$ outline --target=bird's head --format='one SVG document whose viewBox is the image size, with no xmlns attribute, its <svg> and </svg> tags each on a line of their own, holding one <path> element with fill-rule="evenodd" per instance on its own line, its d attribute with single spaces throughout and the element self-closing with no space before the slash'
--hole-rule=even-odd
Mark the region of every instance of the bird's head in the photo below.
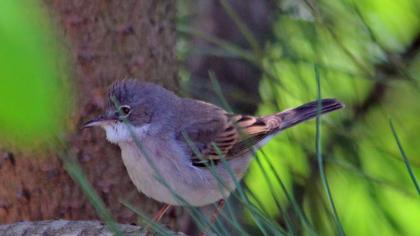
<svg viewBox="0 0 420 236">
<path fill-rule="evenodd" d="M 132 141 L 132 133 L 140 134 L 146 132 L 150 126 L 161 120 L 168 106 L 170 106 L 171 101 L 177 98 L 173 93 L 157 85 L 150 83 L 131 79 L 118 81 L 112 85 L 108 93 L 109 100 L 104 112 L 95 118 L 83 124 L 83 128 L 98 126 L 104 128 L 108 140 L 113 143 L 118 143 Z"/>
</svg>

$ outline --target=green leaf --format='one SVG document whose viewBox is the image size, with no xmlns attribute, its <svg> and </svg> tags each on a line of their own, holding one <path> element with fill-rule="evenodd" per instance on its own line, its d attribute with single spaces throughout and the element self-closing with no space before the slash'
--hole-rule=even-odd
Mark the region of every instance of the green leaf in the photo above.
<svg viewBox="0 0 420 236">
<path fill-rule="evenodd" d="M 62 78 L 66 76 L 63 60 L 59 56 L 59 51 L 54 42 L 60 42 L 52 32 L 52 28 L 39 4 L 26 1 L 2 0 L 0 4 L 0 141 L 22 146 L 46 141 L 59 134 L 65 121 L 65 114 L 68 102 L 67 90 L 64 90 Z"/>
</svg>

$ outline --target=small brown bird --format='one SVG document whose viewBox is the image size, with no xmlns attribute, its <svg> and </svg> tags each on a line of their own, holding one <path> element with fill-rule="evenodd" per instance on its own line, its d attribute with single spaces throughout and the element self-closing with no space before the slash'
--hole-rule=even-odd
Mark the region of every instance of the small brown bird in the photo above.
<svg viewBox="0 0 420 236">
<path fill-rule="evenodd" d="M 109 91 L 110 101 L 104 113 L 97 118 L 85 123 L 84 127 L 99 126 L 105 129 L 107 138 L 110 142 L 118 144 L 121 149 L 122 158 L 131 179 L 139 191 L 156 200 L 171 205 L 179 205 L 204 206 L 218 201 L 227 198 L 235 188 L 235 182 L 226 166 L 226 162 L 238 181 L 243 177 L 253 156 L 253 150 L 258 149 L 270 139 L 284 130 L 309 119 L 316 117 L 318 113 L 323 114 L 342 108 L 343 104 L 334 99 L 322 99 L 318 109 L 318 101 L 311 102 L 298 107 L 270 115 L 257 117 L 248 115 L 231 114 L 219 107 L 202 101 L 178 97 L 173 93 L 155 84 L 133 80 L 124 80 L 115 83 Z M 157 221 L 169 207 L 164 207 L 156 217 Z"/>
</svg>

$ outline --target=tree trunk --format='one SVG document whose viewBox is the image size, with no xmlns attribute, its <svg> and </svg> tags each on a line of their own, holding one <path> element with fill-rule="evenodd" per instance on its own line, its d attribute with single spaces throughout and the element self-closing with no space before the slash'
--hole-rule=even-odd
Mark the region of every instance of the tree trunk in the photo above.
<svg viewBox="0 0 420 236">
<path fill-rule="evenodd" d="M 138 193 L 129 178 L 120 158 L 119 148 L 106 142 L 103 131 L 98 129 L 86 131 L 79 130 L 80 123 L 96 115 L 105 103 L 107 86 L 115 80 L 131 77 L 150 81 L 161 84 L 168 88 L 173 89 L 177 87 L 175 49 L 175 24 L 176 2 L 164 0 L 151 1 L 125 0 L 93 0 L 89 1 L 67 0 L 44 0 L 44 6 L 51 17 L 57 24 L 58 34 L 64 36 L 63 43 L 67 49 L 73 72 L 72 79 L 76 97 L 75 108 L 71 118 L 70 144 L 72 153 L 76 155 L 89 180 L 111 211 L 112 215 L 121 223 L 129 223 L 136 222 L 136 215 L 120 204 L 120 199 L 126 200 L 148 212 L 154 211 L 158 204 Z M 24 153 L 0 148 L 0 223 L 9 223 L 23 220 L 66 219 L 72 220 L 97 219 L 97 215 L 79 188 L 68 175 L 54 152 Z"/>
</svg>

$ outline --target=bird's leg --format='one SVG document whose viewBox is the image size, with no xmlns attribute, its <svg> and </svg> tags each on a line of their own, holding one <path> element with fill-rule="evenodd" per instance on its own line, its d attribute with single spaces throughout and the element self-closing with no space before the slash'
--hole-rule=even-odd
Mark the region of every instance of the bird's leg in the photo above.
<svg viewBox="0 0 420 236">
<path fill-rule="evenodd" d="M 166 204 L 154 215 L 153 219 L 154 223 L 158 223 L 165 214 L 172 206 L 168 204 Z M 153 233 L 149 231 L 150 229 L 148 225 L 145 230 L 145 236 L 151 236 L 152 234 Z"/>
<path fill-rule="evenodd" d="M 221 211 L 223 208 L 225 204 L 225 200 L 223 199 L 219 200 L 219 201 L 217 205 L 217 207 L 213 214 L 211 218 L 210 224 L 213 225 L 216 221 L 221 212 Z"/>
<path fill-rule="evenodd" d="M 217 206 L 210 219 L 210 223 L 209 226 L 204 229 L 200 234 L 200 236 L 205 236 L 205 234 L 207 230 L 207 228 L 211 226 L 215 223 L 223 208 L 225 204 L 225 200 L 223 199 L 222 199 L 218 201 Z"/>
<path fill-rule="evenodd" d="M 165 214 L 172 206 L 168 204 L 166 204 L 154 215 L 153 219 L 155 223 L 158 223 Z"/>
</svg>

